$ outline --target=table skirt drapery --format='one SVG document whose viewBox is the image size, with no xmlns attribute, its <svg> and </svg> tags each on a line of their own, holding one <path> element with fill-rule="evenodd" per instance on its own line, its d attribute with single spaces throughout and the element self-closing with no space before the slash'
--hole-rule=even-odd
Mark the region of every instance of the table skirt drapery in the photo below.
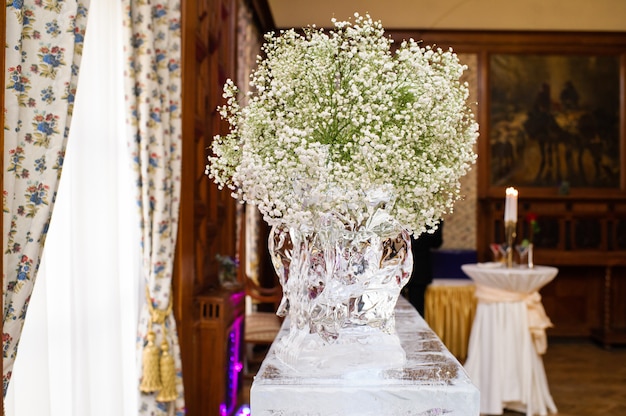
<svg viewBox="0 0 626 416">
<path fill-rule="evenodd" d="M 486 303 L 513 302 L 522 302 L 526 305 L 527 313 L 527 325 L 532 337 L 532 340 L 536 350 L 540 354 L 545 354 L 547 347 L 547 343 L 546 328 L 554 326 L 547 316 L 541 302 L 541 296 L 537 290 L 529 294 L 527 293 L 515 292 L 491 287 L 483 285 L 477 285 L 475 293 L 476 298 L 481 302 Z"/>
<path fill-rule="evenodd" d="M 519 269 L 482 270 L 473 265 L 469 269 L 467 264 L 463 269 L 476 282 L 478 295 L 482 284 L 493 288 L 518 293 L 517 297 L 500 302 L 486 301 L 479 298 L 469 341 L 467 360 L 464 366 L 472 382 L 478 387 L 481 394 L 481 414 L 502 415 L 505 408 L 532 415 L 546 415 L 550 412 L 556 413 L 557 409 L 550 393 L 540 351 L 533 338 L 533 331 L 529 327 L 529 306 L 525 300 L 533 298 L 535 292 L 554 278 L 558 271 L 554 268 L 540 267 L 535 271 Z"/>
<path fill-rule="evenodd" d="M 450 351 L 460 362 L 464 362 L 467 356 L 468 342 L 476 307 L 475 286 L 470 279 L 435 279 L 432 284 L 427 287 L 425 298 L 425 320 Z"/>
<path fill-rule="evenodd" d="M 493 415 L 501 415 L 504 408 L 523 412 L 529 415 L 537 414 L 546 415 L 546 408 L 556 414 L 557 409 L 549 391 L 542 360 L 534 347 L 527 323 L 527 311 L 524 302 L 516 302 L 512 304 L 500 303 L 478 303 L 477 309 L 468 349 L 470 353 L 464 366 L 472 382 L 478 387 L 481 394 L 481 413 Z M 484 339 L 498 340 L 501 346 L 494 348 L 485 347 Z"/>
</svg>

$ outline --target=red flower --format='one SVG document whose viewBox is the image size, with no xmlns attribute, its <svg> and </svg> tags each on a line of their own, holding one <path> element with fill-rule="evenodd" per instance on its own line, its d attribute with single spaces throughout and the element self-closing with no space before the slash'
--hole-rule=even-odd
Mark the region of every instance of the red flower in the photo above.
<svg viewBox="0 0 626 416">
<path fill-rule="evenodd" d="M 528 240 L 532 243 L 533 241 L 534 235 L 538 233 L 540 229 L 537 219 L 537 215 L 536 214 L 532 212 L 528 212 L 525 217 L 526 222 L 529 224 L 529 236 Z"/>
</svg>

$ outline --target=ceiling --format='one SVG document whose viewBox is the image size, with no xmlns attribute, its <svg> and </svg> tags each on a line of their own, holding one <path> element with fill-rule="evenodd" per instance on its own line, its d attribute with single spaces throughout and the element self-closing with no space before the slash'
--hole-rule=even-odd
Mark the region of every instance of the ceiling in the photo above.
<svg viewBox="0 0 626 416">
<path fill-rule="evenodd" d="M 317 0 L 313 1 L 287 0 L 268 0 L 276 26 L 280 28 L 299 28 L 314 24 L 319 27 L 326 27 L 331 26 L 331 17 L 340 20 L 348 20 L 356 11 L 363 15 L 368 13 L 376 20 L 381 20 L 386 28 L 407 28 L 415 25 L 415 17 L 417 5 L 429 3 L 436 4 L 436 1 L 386 0 Z M 412 11 L 404 13 L 398 11 Z"/>
<path fill-rule="evenodd" d="M 517 0 L 513 1 L 499 0 L 267 0 L 276 28 L 300 28 L 315 24 L 319 27 L 330 27 L 333 16 L 339 20 L 347 20 L 356 12 L 363 14 L 369 13 L 374 20 L 380 20 L 386 29 L 452 29 L 535 30 L 626 31 L 626 0 Z"/>
</svg>

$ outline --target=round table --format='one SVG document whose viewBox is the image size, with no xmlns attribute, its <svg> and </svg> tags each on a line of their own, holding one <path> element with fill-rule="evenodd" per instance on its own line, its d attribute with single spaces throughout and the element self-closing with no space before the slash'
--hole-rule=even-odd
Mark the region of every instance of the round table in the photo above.
<svg viewBox="0 0 626 416">
<path fill-rule="evenodd" d="M 556 267 L 538 266 L 531 268 L 508 268 L 496 263 L 462 265 L 462 269 L 476 284 L 477 308 L 470 336 L 467 361 L 464 366 L 471 380 L 478 388 L 481 394 L 481 413 L 500 416 L 505 408 L 525 413 L 529 416 L 534 414 L 547 415 L 549 411 L 556 414 L 557 410 L 550 393 L 541 356 L 547 347 L 545 328 L 552 325 L 541 304 L 538 290 L 554 279 L 558 272 Z"/>
</svg>

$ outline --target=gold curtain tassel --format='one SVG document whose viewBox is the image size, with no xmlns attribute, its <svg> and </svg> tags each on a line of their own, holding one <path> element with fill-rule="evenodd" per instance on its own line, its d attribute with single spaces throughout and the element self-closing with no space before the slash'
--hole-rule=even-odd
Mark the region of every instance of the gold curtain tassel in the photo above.
<svg viewBox="0 0 626 416">
<path fill-rule="evenodd" d="M 155 333 L 151 330 L 146 334 L 147 343 L 144 347 L 142 361 L 143 359 L 143 374 L 140 386 L 140 390 L 145 393 L 151 393 L 160 390 L 162 386 L 160 378 L 159 363 L 159 348 L 154 344 L 155 338 Z"/>
<path fill-rule="evenodd" d="M 162 387 L 156 399 L 159 402 L 171 402 L 177 398 L 175 365 L 173 356 L 169 353 L 169 345 L 165 339 L 161 345 L 160 371 Z"/>
</svg>

